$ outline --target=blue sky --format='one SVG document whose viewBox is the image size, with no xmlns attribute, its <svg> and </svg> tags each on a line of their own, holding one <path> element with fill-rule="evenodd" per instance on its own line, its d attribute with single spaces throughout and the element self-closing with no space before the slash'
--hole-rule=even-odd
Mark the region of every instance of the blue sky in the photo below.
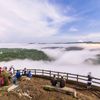
<svg viewBox="0 0 100 100">
<path fill-rule="evenodd" d="M 0 3 L 0 42 L 59 42 L 78 41 L 100 41 L 100 0 L 1 0 Z"/>
</svg>

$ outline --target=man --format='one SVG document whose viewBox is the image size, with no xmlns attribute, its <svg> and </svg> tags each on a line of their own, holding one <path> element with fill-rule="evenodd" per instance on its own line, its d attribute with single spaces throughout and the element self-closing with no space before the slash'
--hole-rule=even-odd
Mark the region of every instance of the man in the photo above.
<svg viewBox="0 0 100 100">
<path fill-rule="evenodd" d="M 51 80 L 51 82 L 52 86 L 56 86 L 57 82 L 57 81 L 55 74 Z"/>
<path fill-rule="evenodd" d="M 27 69 L 25 67 L 23 71 L 23 76 L 27 76 Z"/>
<path fill-rule="evenodd" d="M 88 78 L 87 83 L 87 89 L 90 89 L 92 84 L 92 78 L 91 73 L 90 71 L 87 77 Z"/>
<path fill-rule="evenodd" d="M 63 77 L 64 76 L 61 76 L 60 83 L 60 88 L 66 87 L 65 86 L 65 81 Z"/>
<path fill-rule="evenodd" d="M 18 69 L 16 73 L 16 78 L 19 79 L 20 79 L 21 75 L 20 76 L 20 71 Z"/>
</svg>

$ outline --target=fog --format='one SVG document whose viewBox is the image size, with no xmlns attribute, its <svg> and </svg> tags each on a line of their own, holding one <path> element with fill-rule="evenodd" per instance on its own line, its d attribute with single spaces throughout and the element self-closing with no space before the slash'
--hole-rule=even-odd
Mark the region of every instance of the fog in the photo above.
<svg viewBox="0 0 100 100">
<path fill-rule="evenodd" d="M 97 64 L 97 65 L 92 64 L 91 62 L 85 63 L 85 60 L 89 58 L 96 58 L 94 57 L 98 54 L 100 54 L 100 45 L 96 44 L 20 44 L 16 43 L 18 44 L 12 43 L 13 44 L 8 43 L 10 44 L 0 44 L 0 48 L 19 48 L 36 49 L 41 50 L 54 60 L 50 61 L 34 61 L 26 59 L 24 60 L 19 60 L 17 59 L 12 61 L 4 62 L 0 62 L 0 66 L 4 66 L 11 67 L 9 66 L 14 65 L 15 69 L 28 68 L 45 69 L 58 71 L 62 71 L 65 72 L 78 74 L 87 75 L 88 72 L 92 72 L 92 75 L 95 77 L 99 77 L 100 79 L 100 65 Z M 82 50 L 73 50 L 67 51 L 66 48 L 71 47 L 73 46 L 76 47 L 81 47 L 84 49 Z"/>
</svg>

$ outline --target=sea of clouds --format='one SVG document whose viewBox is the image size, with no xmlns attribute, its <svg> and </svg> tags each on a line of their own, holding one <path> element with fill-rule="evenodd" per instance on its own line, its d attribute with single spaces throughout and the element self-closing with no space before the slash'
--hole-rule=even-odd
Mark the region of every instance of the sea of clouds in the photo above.
<svg viewBox="0 0 100 100">
<path fill-rule="evenodd" d="M 17 44 L 13 43 L 12 44 L 10 43 L 2 43 L 1 45 L 0 43 L 0 48 L 21 48 L 34 49 L 41 50 L 54 60 L 50 61 L 33 61 L 28 59 L 22 60 L 17 59 L 12 61 L 4 62 L 0 62 L 0 66 L 5 66 L 10 67 L 12 64 L 15 68 L 16 69 L 27 68 L 40 69 L 44 69 L 57 71 L 61 71 L 71 73 L 86 75 L 89 73 L 87 72 L 92 72 L 92 75 L 95 77 L 99 77 L 100 79 L 100 65 L 96 65 L 89 63 L 85 63 L 84 61 L 89 58 L 95 58 L 96 53 L 97 54 L 100 54 L 100 45 L 96 44 L 30 44 L 22 43 L 24 44 L 15 43 Z M 66 48 L 70 47 L 74 47 L 72 46 L 77 47 L 81 47 L 85 49 L 81 50 L 75 50 L 67 51 Z"/>
</svg>

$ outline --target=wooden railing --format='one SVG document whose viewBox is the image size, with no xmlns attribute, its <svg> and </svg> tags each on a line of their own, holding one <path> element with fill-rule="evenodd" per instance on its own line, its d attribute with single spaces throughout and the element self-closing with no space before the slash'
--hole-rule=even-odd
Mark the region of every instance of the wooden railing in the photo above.
<svg viewBox="0 0 100 100">
<path fill-rule="evenodd" d="M 33 75 L 37 75 L 44 76 L 53 77 L 53 75 L 57 75 L 55 76 L 59 78 L 62 76 L 64 77 L 64 79 L 68 80 L 72 80 L 76 82 L 88 83 L 87 82 L 87 76 L 80 75 L 76 74 L 74 74 L 63 72 L 53 71 L 49 70 L 35 69 L 27 69 L 27 71 L 31 71 Z M 93 82 L 92 80 L 93 85 L 100 86 L 100 79 L 98 78 L 93 77 Z M 22 73 L 22 69 L 19 69 L 21 73 Z M 15 71 L 16 73 L 16 70 Z"/>
</svg>

